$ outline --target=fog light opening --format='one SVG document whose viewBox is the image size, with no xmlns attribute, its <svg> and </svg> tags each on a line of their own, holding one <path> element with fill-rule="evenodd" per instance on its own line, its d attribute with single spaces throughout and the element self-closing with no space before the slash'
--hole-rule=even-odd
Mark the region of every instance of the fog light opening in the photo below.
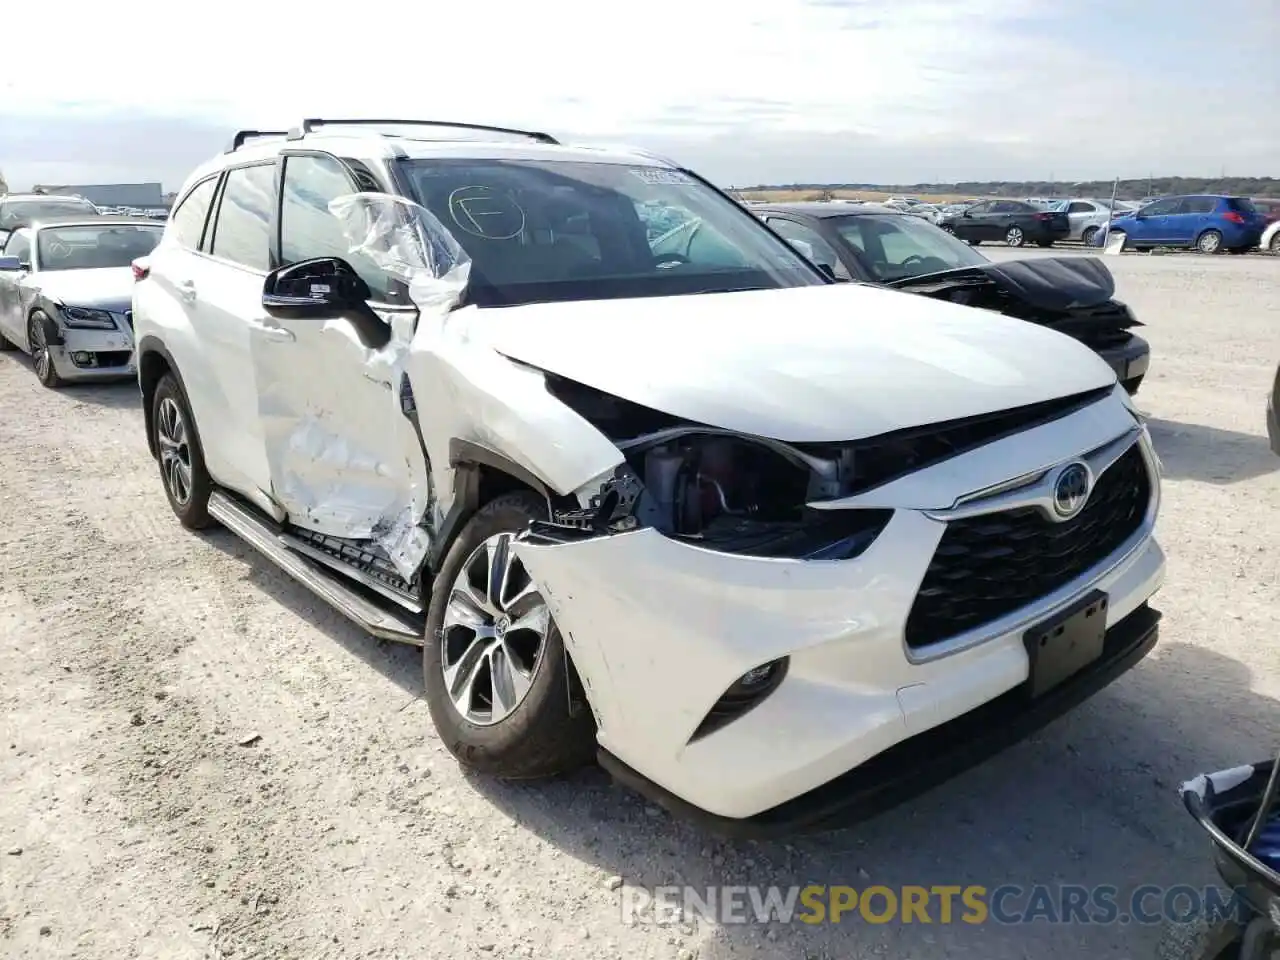
<svg viewBox="0 0 1280 960">
<path fill-rule="evenodd" d="M 73 352 L 72 359 L 75 364 L 79 366 L 89 366 L 94 364 L 94 354 L 90 352 Z"/>
<path fill-rule="evenodd" d="M 718 699 L 690 739 L 691 743 L 737 720 L 767 698 L 782 682 L 787 672 L 789 657 L 783 657 L 748 670 L 735 681 Z"/>
</svg>

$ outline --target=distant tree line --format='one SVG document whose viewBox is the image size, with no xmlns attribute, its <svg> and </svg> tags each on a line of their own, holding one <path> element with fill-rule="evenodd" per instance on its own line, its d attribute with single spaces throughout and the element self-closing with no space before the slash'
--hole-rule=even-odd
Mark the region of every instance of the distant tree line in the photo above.
<svg viewBox="0 0 1280 960">
<path fill-rule="evenodd" d="M 977 197 L 1110 197 L 1114 181 L 1055 182 L 1041 181 L 976 181 L 949 183 L 923 183 L 890 185 L 863 183 L 802 183 L 767 185 L 734 188 L 741 192 L 780 190 L 809 191 L 860 191 L 902 194 L 951 195 L 969 195 Z M 1221 178 L 1175 177 L 1120 179 L 1118 187 L 1118 197 L 1139 199 L 1145 197 L 1193 194 L 1217 194 L 1264 198 L 1280 198 L 1280 179 L 1269 177 L 1231 177 Z"/>
</svg>

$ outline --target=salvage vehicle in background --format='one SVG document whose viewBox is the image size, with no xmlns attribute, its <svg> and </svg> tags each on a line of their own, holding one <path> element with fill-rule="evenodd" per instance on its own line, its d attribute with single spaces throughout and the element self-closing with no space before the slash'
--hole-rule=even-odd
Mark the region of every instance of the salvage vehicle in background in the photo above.
<svg viewBox="0 0 1280 960">
<path fill-rule="evenodd" d="M 995 264 L 969 245 L 933 225 L 914 223 L 901 212 L 874 203 L 838 208 L 820 202 L 758 205 L 752 211 L 789 242 L 805 244 L 800 249 L 833 278 L 874 283 L 995 311 L 1066 333 L 1098 352 L 1130 394 L 1136 393 L 1149 367 L 1150 345 L 1132 330 L 1142 326 L 1127 306 L 1114 299 L 1114 280 L 1103 262 L 1095 258 L 1037 259 Z"/>
<path fill-rule="evenodd" d="M 1134 209 L 1133 205 L 1123 201 L 1115 201 L 1113 210 L 1113 202 L 1108 199 L 1076 198 L 1063 202 L 1061 209 L 1067 214 L 1070 230 L 1066 239 L 1080 241 L 1087 246 L 1092 246 L 1099 231 L 1104 227 L 1116 216 L 1124 215 Z"/>
<path fill-rule="evenodd" d="M 989 200 L 971 206 L 958 213 L 941 217 L 936 223 L 943 229 L 966 241 L 975 245 L 985 241 L 1001 240 L 1014 248 L 1033 242 L 1042 247 L 1050 247 L 1054 242 L 1066 239 L 1070 231 L 1069 222 L 1066 213 L 1039 209 L 1031 204 L 1016 200 Z"/>
<path fill-rule="evenodd" d="M 43 385 L 54 389 L 68 382 L 134 376 L 131 318 L 132 261 L 150 252 L 161 238 L 163 227 L 153 221 L 96 216 L 40 220 L 30 224 L 14 223 L 14 229 L 0 246 L 0 350 L 21 349 L 31 356 L 35 373 Z"/>
<path fill-rule="evenodd" d="M 1280 255 L 1280 218 L 1266 226 L 1260 238 L 1259 246 L 1263 249 L 1275 254 Z"/>
<path fill-rule="evenodd" d="M 1152 535 L 1159 504 L 1159 470 L 1144 423 L 1109 368 L 1078 341 L 1030 323 L 860 284 L 835 284 L 743 207 L 692 172 L 641 151 L 564 145 L 544 133 L 470 127 L 423 121 L 305 121 L 288 135 L 237 134 L 228 152 L 199 168 L 183 187 L 162 241 L 140 267 L 133 298 L 146 431 L 172 511 L 188 529 L 222 523 L 352 620 L 379 637 L 423 644 L 425 698 L 442 741 L 463 764 L 506 778 L 562 773 L 596 757 L 615 776 L 669 807 L 729 832 L 761 833 L 838 824 L 920 790 L 1011 744 L 1109 683 L 1155 645 L 1160 615 L 1147 604 L 1163 580 L 1164 555 Z M 653 233 L 644 219 L 665 207 L 671 226 Z"/>
<path fill-rule="evenodd" d="M 83 217 L 100 215 L 100 210 L 92 203 L 86 199 L 79 197 L 39 194 L 9 194 L 0 197 L 0 244 L 19 223 L 28 223 L 38 219 L 54 217 Z"/>
<path fill-rule="evenodd" d="M 1266 421 L 1270 445 L 1273 452 L 1280 456 L 1280 366 L 1278 366 L 1272 390 L 1267 400 L 1266 413 Z"/>
<path fill-rule="evenodd" d="M 1214 195 L 1197 195 L 1165 198 L 1113 219 L 1107 230 L 1095 236 L 1094 245 L 1104 244 L 1105 236 L 1124 236 L 1122 249 L 1145 250 L 1157 247 L 1190 248 L 1206 254 L 1215 254 L 1223 251 L 1243 253 L 1259 246 L 1267 221 L 1249 198 Z"/>
</svg>

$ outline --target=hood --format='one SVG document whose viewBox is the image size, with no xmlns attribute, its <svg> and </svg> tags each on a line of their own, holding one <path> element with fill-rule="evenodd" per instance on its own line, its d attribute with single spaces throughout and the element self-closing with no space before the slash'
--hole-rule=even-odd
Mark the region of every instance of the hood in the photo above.
<svg viewBox="0 0 1280 960">
<path fill-rule="evenodd" d="M 893 281 L 888 285 L 902 289 L 915 289 L 925 287 L 936 290 L 955 284 L 967 285 L 985 278 L 995 282 L 1009 294 L 1037 309 L 1052 311 L 1067 311 L 1096 306 L 1111 299 L 1115 292 L 1115 280 L 1107 266 L 1099 258 L 1089 257 L 1041 258 L 983 264 Z"/>
<path fill-rule="evenodd" d="M 119 312 L 130 310 L 134 281 L 132 269 L 128 266 L 121 268 L 106 268 L 41 272 L 35 277 L 44 296 L 70 306 L 96 307 Z"/>
<path fill-rule="evenodd" d="M 1116 381 L 1110 368 L 1082 344 L 1047 329 L 997 314 L 860 284 L 839 284 L 789 289 L 623 300 L 571 302 L 469 310 L 468 334 L 510 358 L 681 419 L 789 442 L 826 442 L 855 440 L 905 428 L 1002 410 L 1106 387 Z"/>
</svg>

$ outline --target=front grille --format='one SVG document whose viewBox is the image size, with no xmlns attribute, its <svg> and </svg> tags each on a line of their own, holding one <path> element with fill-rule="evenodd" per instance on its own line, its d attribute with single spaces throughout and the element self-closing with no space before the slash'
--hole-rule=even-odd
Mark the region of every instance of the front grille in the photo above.
<svg viewBox="0 0 1280 960">
<path fill-rule="evenodd" d="M 929 566 L 907 620 L 905 632 L 908 646 L 916 649 L 945 640 L 1030 605 L 1092 569 L 1113 553 L 1141 526 L 1153 493 L 1140 445 L 1136 443 L 1100 476 L 1085 508 L 1069 522 L 1052 522 L 1034 507 L 950 521 Z"/>
</svg>

